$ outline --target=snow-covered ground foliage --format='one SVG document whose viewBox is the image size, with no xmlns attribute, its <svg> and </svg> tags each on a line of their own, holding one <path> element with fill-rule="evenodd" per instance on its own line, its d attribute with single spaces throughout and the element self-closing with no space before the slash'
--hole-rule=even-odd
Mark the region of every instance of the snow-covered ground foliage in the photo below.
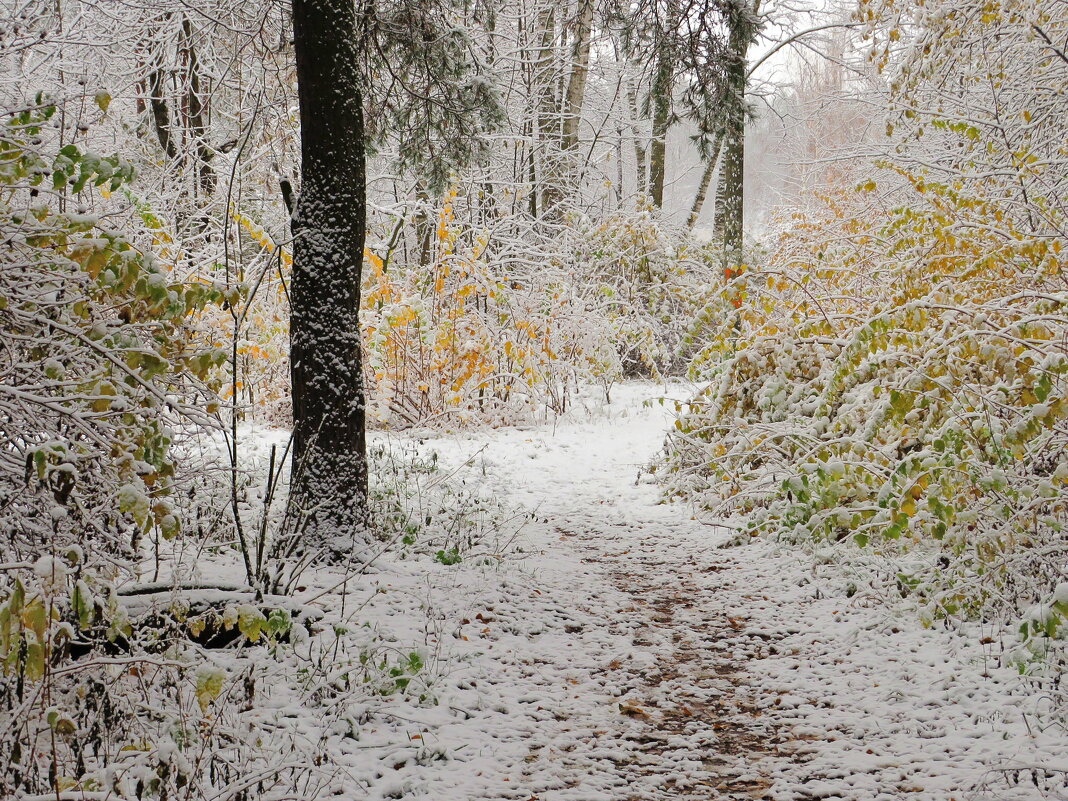
<svg viewBox="0 0 1068 801">
<path fill-rule="evenodd" d="M 890 127 L 897 147 L 854 187 L 827 194 L 819 211 L 790 217 L 766 259 L 726 290 L 736 305 L 691 364 L 691 375 L 707 384 L 682 410 L 662 474 L 670 495 L 692 498 L 716 514 L 743 514 L 746 532 L 817 546 L 867 565 L 885 594 L 909 598 L 928 624 L 946 618 L 1010 623 L 1018 637 L 1006 641 L 1002 659 L 1023 671 L 1063 714 L 1066 699 L 1060 684 L 1068 632 L 1068 456 L 1068 317 L 1064 278 L 1068 225 L 1064 201 L 1068 171 L 1068 109 L 1063 91 L 1068 63 L 1046 38 L 1064 39 L 1068 18 L 1062 5 L 964 3 L 922 11 L 906 25 L 900 3 L 867 3 L 872 15 L 890 15 L 889 28 L 873 24 L 872 58 L 881 61 L 892 80 Z M 884 44 L 911 36 L 903 55 L 889 61 Z"/>
<path fill-rule="evenodd" d="M 660 450 L 670 411 L 657 397 L 683 398 L 691 387 L 624 383 L 609 406 L 595 388 L 558 424 L 447 435 L 429 431 L 375 438 L 376 507 L 392 514 L 390 545 L 371 565 L 308 567 L 287 596 L 242 592 L 242 566 L 234 543 L 164 550 L 166 575 L 115 591 L 109 602 L 126 614 L 128 638 L 119 649 L 67 657 L 23 684 L 18 726 L 4 732 L 5 745 L 23 737 L 4 777 L 13 798 L 53 799 L 56 780 L 63 799 L 228 798 L 594 799 L 833 798 L 867 801 L 913 795 L 934 801 L 1021 801 L 1064 796 L 1065 738 L 1015 670 L 999 666 L 995 651 L 978 640 L 1001 636 L 997 627 L 925 628 L 907 608 L 890 608 L 863 586 L 861 572 L 756 538 L 737 544 L 734 532 L 696 519 L 685 505 L 665 505 L 647 467 Z M 42 559 L 27 582 L 27 597 L 61 598 L 77 570 Z M 265 455 L 286 438 L 275 430 L 243 431 L 253 454 Z"/>
<path fill-rule="evenodd" d="M 421 453 L 415 443 L 382 441 L 373 446 L 373 507 L 378 538 L 372 549 L 326 571 L 270 542 L 263 572 L 275 593 L 254 590 L 245 583 L 242 544 L 225 536 L 231 529 L 198 528 L 172 540 L 158 540 L 121 563 L 90 538 L 78 546 L 53 533 L 47 555 L 2 565 L 5 581 L 0 617 L 3 716 L 14 724 L 0 734 L 5 766 L 0 783 L 5 798 L 58 792 L 76 798 L 248 797 L 251 788 L 283 787 L 318 798 L 338 788 L 339 750 L 322 750 L 344 720 L 357 731 L 361 703 L 374 708 L 394 693 L 409 697 L 415 706 L 434 706 L 433 683 L 450 661 L 426 639 L 443 624 L 436 612 L 418 599 L 446 569 L 466 561 L 476 575 L 493 570 L 513 547 L 525 513 L 508 509 L 476 487 L 471 460 L 442 471 L 435 453 Z M 241 515 L 250 526 L 269 510 L 259 489 L 267 484 L 268 453 L 286 442 L 282 432 L 248 432 L 246 480 L 240 490 Z M 396 574 L 404 587 L 401 607 L 392 606 L 381 616 L 367 608 L 382 589 L 381 573 Z M 225 507 L 225 493 L 200 508 Z M 226 481 L 202 483 L 209 492 Z"/>
<path fill-rule="evenodd" d="M 310 196 L 299 122 L 338 118 L 308 112 L 307 68 L 299 82 L 293 4 L 198 0 L 0 0 L 0 798 L 21 801 L 376 799 L 599 801 L 714 798 L 989 801 L 1068 798 L 1064 671 L 1068 664 L 1068 318 L 1064 250 L 1068 236 L 1068 8 L 1062 0 L 861 0 L 838 7 L 745 0 L 302 1 L 297 10 L 331 9 L 363 38 L 335 88 L 352 123 L 343 150 L 345 210 L 326 220 L 296 213 Z M 297 386 L 334 390 L 335 410 L 290 438 L 290 298 L 339 278 L 297 320 L 349 320 L 308 353 L 349 380 L 360 341 L 364 383 L 316 374 Z M 359 475 L 340 497 L 289 499 L 292 453 L 322 436 Z M 362 466 L 370 473 L 368 524 L 305 537 L 317 508 L 362 509 Z M 293 270 L 308 241 L 363 244 Z M 748 209 L 744 266 L 735 262 L 741 207 Z"/>
</svg>

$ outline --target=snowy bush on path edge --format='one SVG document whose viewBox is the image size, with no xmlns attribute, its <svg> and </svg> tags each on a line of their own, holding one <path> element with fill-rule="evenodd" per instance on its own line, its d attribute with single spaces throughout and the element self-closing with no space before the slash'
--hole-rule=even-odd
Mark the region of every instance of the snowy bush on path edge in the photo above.
<svg viewBox="0 0 1068 801">
<path fill-rule="evenodd" d="M 691 498 L 717 514 L 744 514 L 747 532 L 835 549 L 881 574 L 883 591 L 915 601 L 923 619 L 1002 621 L 1019 630 L 1020 639 L 1004 656 L 1067 706 L 1056 681 L 1068 661 L 1068 539 L 1068 297 L 1064 281 L 1068 223 L 1063 205 L 1068 169 L 1065 98 L 1042 89 L 1064 79 L 1068 65 L 1050 52 L 1038 29 L 1062 36 L 1068 20 L 1050 7 L 1011 2 L 993 16 L 971 1 L 947 13 L 932 7 L 912 31 L 921 44 L 882 61 L 892 73 L 894 154 L 862 174 L 856 187 L 829 191 L 815 213 L 793 215 L 769 256 L 723 292 L 721 322 L 691 364 L 691 375 L 707 385 L 680 413 L 661 472 L 669 496 Z M 956 94 L 935 78 L 949 68 L 970 91 Z M 990 94 L 990 70 L 1001 80 L 997 96 Z M 867 3 L 884 14 L 896 4 Z"/>
</svg>

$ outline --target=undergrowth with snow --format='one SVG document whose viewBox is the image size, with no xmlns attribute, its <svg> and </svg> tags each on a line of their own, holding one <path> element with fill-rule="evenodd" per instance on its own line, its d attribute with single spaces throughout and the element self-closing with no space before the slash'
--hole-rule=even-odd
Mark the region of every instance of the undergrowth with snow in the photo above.
<svg viewBox="0 0 1068 801">
<path fill-rule="evenodd" d="M 1041 87 L 1064 80 L 1067 61 L 1052 57 L 1038 30 L 1065 30 L 1064 11 L 1010 1 L 995 23 L 970 2 L 953 14 L 925 10 L 908 57 L 883 65 L 893 82 L 890 128 L 899 143 L 893 157 L 862 173 L 855 189 L 828 193 L 816 213 L 793 215 L 768 257 L 724 291 L 722 324 L 691 364 L 691 374 L 705 385 L 681 410 L 661 474 L 669 496 L 690 498 L 716 515 L 742 514 L 745 531 L 809 546 L 824 558 L 866 567 L 868 578 L 891 601 L 907 600 L 929 626 L 946 619 L 1005 625 L 1014 632 L 999 656 L 1028 677 L 1060 717 L 1068 710 L 1060 678 L 1068 662 L 1068 427 L 1068 295 L 1065 290 L 1065 111 L 1063 95 L 1052 101 Z M 1005 81 L 994 91 L 973 67 L 975 58 L 998 64 Z M 1007 138 L 999 110 L 1007 97 L 1024 110 Z M 948 69 L 970 91 L 956 94 L 930 76 Z M 1026 191 L 1012 193 L 999 175 L 1010 169 Z M 899 13 L 893 2 L 871 2 L 872 15 Z M 936 164 L 930 153 L 951 149 L 960 156 Z M 883 53 L 873 38 L 873 59 Z"/>
</svg>

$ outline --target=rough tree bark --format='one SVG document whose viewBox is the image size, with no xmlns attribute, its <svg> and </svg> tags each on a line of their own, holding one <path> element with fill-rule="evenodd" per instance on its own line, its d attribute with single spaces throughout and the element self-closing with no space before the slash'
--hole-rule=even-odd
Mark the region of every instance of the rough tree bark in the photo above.
<svg viewBox="0 0 1068 801">
<path fill-rule="evenodd" d="M 189 18 L 185 17 L 182 21 L 182 42 L 185 53 L 187 85 L 185 109 L 188 123 L 188 128 L 196 149 L 198 187 L 203 196 L 208 197 L 213 194 L 216 184 L 216 178 L 212 165 L 213 152 L 207 141 L 204 108 L 201 98 L 201 71 L 199 61 L 194 44 L 194 31 Z"/>
<path fill-rule="evenodd" d="M 756 2 L 750 7 L 748 2 L 729 3 L 726 20 L 729 32 L 727 69 L 720 186 L 717 197 L 715 230 L 722 240 L 724 249 L 724 269 L 733 273 L 743 262 L 744 156 L 745 122 L 746 111 L 745 98 L 748 49 L 752 41 L 755 29 Z"/>
<path fill-rule="evenodd" d="M 365 140 L 359 63 L 360 41 L 354 0 L 292 0 L 301 130 L 301 188 L 294 220 L 294 258 L 291 291 L 291 371 L 294 426 L 291 501 L 310 547 L 353 540 L 366 530 L 368 513 L 365 411 L 358 318 L 366 219 Z"/>
<path fill-rule="evenodd" d="M 171 125 L 164 87 L 165 76 L 161 67 L 157 65 L 150 74 L 150 97 L 149 102 L 152 114 L 155 131 L 161 146 L 170 161 L 178 157 L 178 151 L 171 137 Z"/>
<path fill-rule="evenodd" d="M 651 88 L 652 122 L 652 139 L 650 147 L 650 164 L 649 177 L 651 198 L 656 208 L 662 208 L 666 173 L 666 140 L 670 121 L 671 99 L 673 79 L 673 65 L 669 56 L 662 52 L 658 57 L 656 71 Z"/>
</svg>

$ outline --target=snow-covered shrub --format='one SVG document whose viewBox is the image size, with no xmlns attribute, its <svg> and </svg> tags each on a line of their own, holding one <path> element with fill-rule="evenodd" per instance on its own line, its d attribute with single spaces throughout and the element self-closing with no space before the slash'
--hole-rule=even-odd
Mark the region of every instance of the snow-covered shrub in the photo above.
<svg viewBox="0 0 1068 801">
<path fill-rule="evenodd" d="M 1068 299 L 1061 280 L 1060 239 L 1019 235 L 1006 240 L 981 226 L 988 202 L 925 182 L 899 190 L 900 207 L 881 216 L 843 214 L 839 202 L 829 203 L 823 220 L 797 221 L 762 268 L 749 274 L 745 299 L 736 317 L 728 317 L 691 365 L 693 376 L 709 384 L 682 412 L 663 471 L 668 493 L 695 498 L 718 513 L 747 513 L 747 529 L 796 541 L 843 541 L 889 554 L 912 551 L 923 555 L 920 566 L 898 576 L 900 590 L 923 600 L 931 616 L 984 615 L 1031 605 L 1066 577 L 1068 550 L 1063 532 L 1068 520 L 1068 346 Z M 859 205 L 869 194 L 861 191 L 852 200 Z"/>
<path fill-rule="evenodd" d="M 662 474 L 669 493 L 690 497 L 721 513 L 746 513 L 748 530 L 794 541 L 839 542 L 876 551 L 898 568 L 892 589 L 919 602 L 926 618 L 1025 616 L 1019 627 L 1031 653 L 1041 651 L 1049 664 L 1065 658 L 1065 629 L 1051 600 L 1068 575 L 1068 300 L 1064 280 L 1068 225 L 1063 200 L 1068 184 L 1068 106 L 1042 88 L 1068 78 L 1068 64 L 1051 52 L 1037 30 L 1063 37 L 1068 20 L 1024 3 L 1007 2 L 1004 15 L 985 16 L 982 3 L 968 2 L 947 15 L 933 9 L 913 32 L 920 44 L 894 66 L 896 156 L 873 168 L 859 186 L 827 195 L 821 212 L 794 216 L 766 260 L 735 285 L 743 298 L 736 315 L 726 317 L 691 364 L 692 375 L 709 383 L 681 413 Z M 936 79 L 941 69 L 953 71 L 954 87 Z M 1000 75 L 997 92 L 991 91 L 990 70 Z"/>
<path fill-rule="evenodd" d="M 651 208 L 643 207 L 631 212 L 621 212 L 599 220 L 577 219 L 568 233 L 572 241 L 570 262 L 571 277 L 589 308 L 605 318 L 620 368 L 626 376 L 677 374 L 683 370 L 698 333 L 708 318 L 709 305 L 714 304 L 722 284 L 717 245 L 699 242 L 688 235 L 664 225 Z"/>
<path fill-rule="evenodd" d="M 578 381 L 595 381 L 609 386 L 625 375 L 670 373 L 680 369 L 687 344 L 683 333 L 716 293 L 712 252 L 681 235 L 664 229 L 650 209 L 615 215 L 596 223 L 582 217 L 569 217 L 555 242 L 536 248 L 498 240 L 494 230 L 470 228 L 452 215 L 455 191 L 446 198 L 437 218 L 435 259 L 427 267 L 385 270 L 380 256 L 368 252 L 363 315 L 372 406 L 380 420 L 391 425 L 447 419 L 451 422 L 506 421 L 536 407 L 565 412 Z M 512 251 L 510 259 L 495 255 Z"/>
<path fill-rule="evenodd" d="M 194 321 L 206 306 L 231 300 L 220 287 L 182 281 L 91 208 L 115 214 L 117 206 L 106 199 L 132 179 L 132 167 L 120 156 L 102 156 L 73 143 L 48 151 L 55 106 L 43 97 L 6 117 L 0 127 L 0 289 L 0 526 L 5 534 L 0 542 L 0 708 L 19 725 L 0 731 L 0 796 L 90 787 L 81 781 L 95 771 L 97 787 L 115 742 L 139 738 L 156 724 L 139 712 L 138 672 L 145 663 L 113 590 L 117 583 L 136 573 L 143 538 L 173 539 L 183 528 L 172 443 L 185 425 L 213 426 L 214 372 L 226 352 L 200 342 Z M 103 650 L 122 655 L 113 670 L 86 656 Z M 147 670 L 178 680 L 172 665 L 149 658 Z M 104 686 L 117 683 L 129 691 L 115 695 Z"/>
<path fill-rule="evenodd" d="M 662 226 L 650 208 L 617 214 L 598 222 L 570 216 L 553 242 L 523 242 L 512 220 L 501 221 L 495 228 L 476 227 L 456 217 L 457 189 L 444 197 L 427 240 L 427 264 L 406 264 L 388 243 L 370 245 L 364 253 L 364 279 L 361 305 L 371 424 L 394 429 L 419 425 L 457 426 L 514 422 L 544 411 L 566 412 L 579 382 L 598 382 L 607 388 L 626 375 L 658 375 L 680 371 L 708 317 L 721 282 L 715 249 Z M 286 402 L 288 335 L 284 278 L 257 296 L 238 344 L 243 386 L 255 389 L 255 404 L 277 420 L 274 408 Z M 237 223 L 284 277 L 291 267 L 291 255 L 250 218 L 236 213 Z"/>
<path fill-rule="evenodd" d="M 143 533 L 153 529 L 170 538 L 180 531 L 180 519 L 168 497 L 173 491 L 174 466 L 169 450 L 175 427 L 185 419 L 210 425 L 213 399 L 211 372 L 225 357 L 225 351 L 201 345 L 189 320 L 209 304 L 223 302 L 224 292 L 213 285 L 176 281 L 163 266 L 89 214 L 71 210 L 79 201 L 74 196 L 93 185 L 114 191 L 130 178 L 130 167 L 119 157 L 104 158 L 70 144 L 48 159 L 26 146 L 55 110 L 51 105 L 18 114 L 0 133 L 0 233 L 5 242 L 0 273 L 0 320 L 4 357 L 0 372 L 3 400 L 4 449 L 0 457 L 0 494 L 11 557 L 36 553 L 43 542 L 67 539 L 129 556 Z"/>
<path fill-rule="evenodd" d="M 540 407 L 559 412 L 566 410 L 589 333 L 597 327 L 579 325 L 576 318 L 583 313 L 571 287 L 561 280 L 556 271 L 515 273 L 493 258 L 491 232 L 472 230 L 453 219 L 451 192 L 439 212 L 432 262 L 422 267 L 385 266 L 381 256 L 367 252 L 362 316 L 372 420 L 395 428 L 418 423 L 457 425 L 479 421 L 497 423 L 513 421 Z"/>
</svg>

